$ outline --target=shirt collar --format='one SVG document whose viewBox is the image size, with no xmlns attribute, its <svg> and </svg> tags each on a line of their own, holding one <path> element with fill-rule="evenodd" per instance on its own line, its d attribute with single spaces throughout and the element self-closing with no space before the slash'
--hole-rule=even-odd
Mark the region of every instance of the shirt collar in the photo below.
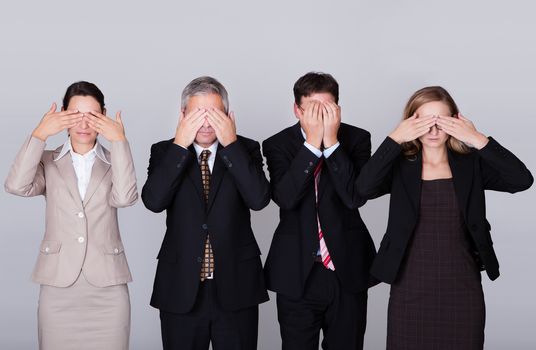
<svg viewBox="0 0 536 350">
<path fill-rule="evenodd" d="M 199 158 L 203 150 L 207 149 L 211 152 L 209 158 L 209 159 L 215 156 L 216 153 L 218 148 L 219 142 L 216 140 L 212 145 L 207 148 L 203 148 L 203 147 L 195 143 L 193 145 L 197 155 L 197 158 Z"/>
<path fill-rule="evenodd" d="M 73 151 L 70 136 L 64 144 L 58 156 L 53 161 L 57 161 L 70 152 L 72 156 L 73 155 L 77 155 L 83 157 L 92 157 L 96 156 L 100 159 L 107 164 L 111 164 L 106 158 L 104 151 L 104 149 L 97 139 L 95 146 L 87 153 L 83 155 L 79 155 Z"/>
</svg>

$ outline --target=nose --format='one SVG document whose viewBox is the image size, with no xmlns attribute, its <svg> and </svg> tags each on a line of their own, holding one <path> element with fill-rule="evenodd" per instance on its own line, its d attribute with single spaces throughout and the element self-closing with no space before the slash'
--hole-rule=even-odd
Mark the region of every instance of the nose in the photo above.
<svg viewBox="0 0 536 350">
<path fill-rule="evenodd" d="M 432 135 L 436 136 L 439 132 L 439 131 L 436 125 L 435 125 L 431 127 L 429 133 Z"/>
<path fill-rule="evenodd" d="M 210 126 L 210 125 L 207 118 L 204 119 L 203 127 L 204 129 L 208 129 Z"/>
<path fill-rule="evenodd" d="M 81 121 L 80 124 L 80 128 L 82 129 L 86 129 L 90 126 L 88 126 L 87 118 L 84 116 Z"/>
</svg>

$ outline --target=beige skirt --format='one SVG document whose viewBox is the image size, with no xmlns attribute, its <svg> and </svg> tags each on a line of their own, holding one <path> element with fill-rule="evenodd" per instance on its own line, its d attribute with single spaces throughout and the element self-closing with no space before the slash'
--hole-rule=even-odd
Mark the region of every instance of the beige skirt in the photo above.
<svg viewBox="0 0 536 350">
<path fill-rule="evenodd" d="M 40 350 L 93 350 L 97 349 L 116 350 L 126 350 L 129 346 L 130 320 L 130 304 L 128 288 L 126 284 L 101 288 L 88 284 L 82 272 L 76 282 L 68 288 L 60 288 L 41 284 L 38 311 L 38 334 Z"/>
</svg>

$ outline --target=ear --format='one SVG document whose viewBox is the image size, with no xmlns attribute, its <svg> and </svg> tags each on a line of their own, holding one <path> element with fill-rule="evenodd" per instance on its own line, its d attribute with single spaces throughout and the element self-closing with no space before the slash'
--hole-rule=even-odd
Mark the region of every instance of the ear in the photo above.
<svg viewBox="0 0 536 350">
<path fill-rule="evenodd" d="M 297 119 L 301 119 L 301 118 L 303 115 L 303 113 L 299 106 L 295 103 L 294 102 L 293 110 L 295 115 Z"/>
<path fill-rule="evenodd" d="M 106 115 L 106 108 L 104 108 L 102 112 L 103 115 Z"/>
</svg>

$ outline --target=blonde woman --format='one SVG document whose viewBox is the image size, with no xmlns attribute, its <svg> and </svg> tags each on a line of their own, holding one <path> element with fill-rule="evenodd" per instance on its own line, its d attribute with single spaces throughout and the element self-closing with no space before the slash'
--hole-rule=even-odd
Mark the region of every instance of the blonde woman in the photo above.
<svg viewBox="0 0 536 350">
<path fill-rule="evenodd" d="M 493 190 L 513 193 L 528 189 L 533 183 L 532 175 L 518 158 L 492 138 L 486 136 L 476 129 L 473 123 L 460 114 L 455 102 L 446 90 L 440 87 L 427 87 L 416 92 L 407 103 L 403 120 L 385 140 L 362 170 L 357 181 L 358 192 L 369 199 L 390 193 L 390 207 L 388 227 L 371 270 L 372 275 L 391 286 L 388 314 L 387 349 L 433 349 L 482 350 L 484 341 L 485 307 L 481 283 L 480 270 L 485 270 L 492 281 L 499 276 L 499 267 L 490 236 L 490 226 L 486 218 L 484 190 Z"/>
</svg>

